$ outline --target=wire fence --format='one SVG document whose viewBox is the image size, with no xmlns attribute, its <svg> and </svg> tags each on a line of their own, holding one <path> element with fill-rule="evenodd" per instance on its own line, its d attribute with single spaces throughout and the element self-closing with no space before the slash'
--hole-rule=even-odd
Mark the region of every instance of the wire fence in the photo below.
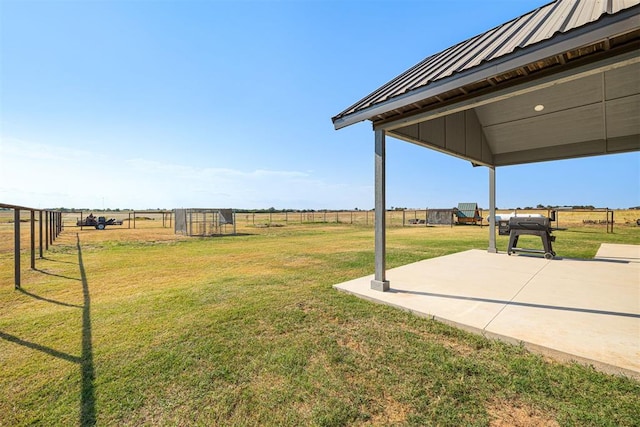
<svg viewBox="0 0 640 427">
<path fill-rule="evenodd" d="M 341 224 L 349 224 L 363 226 L 374 226 L 375 211 L 328 211 L 298 212 L 236 212 L 236 221 L 240 224 L 247 226 L 298 224 L 330 223 Z M 452 209 L 425 210 L 395 210 L 386 212 L 386 226 L 447 225 L 452 225 Z M 434 216 L 433 212 L 444 213 L 438 217 Z"/>
</svg>

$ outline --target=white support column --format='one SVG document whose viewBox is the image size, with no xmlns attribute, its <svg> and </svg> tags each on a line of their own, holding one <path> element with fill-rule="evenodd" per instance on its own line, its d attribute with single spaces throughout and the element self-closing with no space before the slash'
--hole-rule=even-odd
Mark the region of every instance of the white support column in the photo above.
<svg viewBox="0 0 640 427">
<path fill-rule="evenodd" d="M 389 290 L 389 281 L 386 280 L 386 264 L 385 260 L 386 254 L 386 191 L 385 187 L 386 183 L 385 178 L 385 130 L 375 129 L 375 223 L 375 273 L 374 280 L 371 281 L 371 289 L 384 292 Z"/>
<path fill-rule="evenodd" d="M 496 189 L 495 170 L 495 166 L 490 166 L 489 169 L 489 235 L 489 243 L 488 252 L 493 253 L 497 253 L 496 242 L 496 225 L 495 221 L 496 211 Z"/>
</svg>

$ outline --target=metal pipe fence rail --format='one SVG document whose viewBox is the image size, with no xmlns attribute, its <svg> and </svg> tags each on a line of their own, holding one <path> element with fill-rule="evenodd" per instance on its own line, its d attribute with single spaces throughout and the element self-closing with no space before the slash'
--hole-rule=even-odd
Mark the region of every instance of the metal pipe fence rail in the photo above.
<svg viewBox="0 0 640 427">
<path fill-rule="evenodd" d="M 237 223 L 253 226 L 260 225 L 283 224 L 302 224 L 325 223 L 348 224 L 356 225 L 373 226 L 375 213 L 373 210 L 335 211 L 325 210 L 327 211 L 313 211 L 303 212 L 299 211 L 281 212 L 236 212 Z M 428 215 L 431 210 L 427 209 L 413 209 L 409 210 L 391 210 L 386 212 L 386 216 L 387 226 L 406 226 L 421 225 L 426 226 L 429 220 Z"/>
<path fill-rule="evenodd" d="M 0 203 L 0 208 L 13 211 L 13 227 L 14 241 L 13 245 L 14 259 L 14 285 L 15 289 L 20 289 L 21 285 L 21 222 L 29 222 L 30 258 L 30 269 L 36 269 L 36 229 L 35 225 L 38 221 L 38 254 L 40 259 L 44 258 L 44 250 L 48 250 L 63 230 L 62 212 L 54 210 L 39 209 L 15 205 Z M 29 213 L 28 219 L 24 219 L 21 214 L 23 210 Z M 36 211 L 39 215 L 36 221 Z"/>
<path fill-rule="evenodd" d="M 334 211 L 326 210 L 327 211 L 249 212 L 236 212 L 237 224 L 245 226 L 257 226 L 307 224 L 347 224 L 373 227 L 375 212 L 364 210 L 351 211 L 347 210 Z M 555 228 L 562 226 L 605 225 L 607 233 L 614 233 L 614 210 L 609 208 L 580 209 L 566 208 L 518 208 L 516 209 L 500 209 L 495 212 L 499 214 L 520 214 L 535 213 L 550 217 L 554 211 Z M 410 227 L 440 225 L 453 226 L 456 222 L 452 208 L 443 209 L 435 208 L 422 209 L 388 210 L 385 213 L 387 227 Z M 488 218 L 485 217 L 475 225 L 488 226 Z M 487 214 L 480 210 L 481 216 Z"/>
</svg>

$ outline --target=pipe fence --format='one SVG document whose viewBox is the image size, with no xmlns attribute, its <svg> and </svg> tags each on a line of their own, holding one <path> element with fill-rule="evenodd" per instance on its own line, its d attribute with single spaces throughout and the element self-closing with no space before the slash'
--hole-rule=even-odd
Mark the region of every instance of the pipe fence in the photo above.
<svg viewBox="0 0 640 427">
<path fill-rule="evenodd" d="M 53 245 L 54 242 L 63 230 L 62 212 L 57 210 L 40 209 L 15 205 L 5 204 L 0 203 L 0 209 L 8 210 L 12 215 L 7 218 L 3 218 L 5 223 L 13 223 L 14 285 L 15 289 L 20 289 L 21 285 L 21 254 L 22 244 L 21 240 L 22 234 L 21 224 L 25 222 L 29 223 L 29 227 L 28 231 L 30 246 L 30 269 L 36 269 L 36 248 L 40 259 L 44 258 L 44 251 L 49 249 L 49 245 Z M 36 245 L 36 233 L 38 238 L 38 244 Z M 36 232 L 36 223 L 38 224 L 37 233 Z M 27 214 L 25 219 L 23 212 Z"/>
<path fill-rule="evenodd" d="M 171 210 L 70 210 L 64 212 L 64 219 L 68 226 L 77 226 L 82 229 L 86 228 L 94 228 L 90 225 L 86 225 L 86 219 L 90 214 L 94 217 L 104 216 L 106 220 L 114 220 L 113 224 L 109 223 L 109 228 L 114 226 L 122 228 L 132 229 L 141 228 L 173 228 L 174 212 Z"/>
<path fill-rule="evenodd" d="M 373 227 L 375 212 L 362 210 L 354 211 L 341 210 L 337 211 L 324 210 L 309 212 L 299 211 L 279 212 L 236 212 L 236 220 L 239 225 L 248 226 L 269 226 L 301 224 L 348 224 Z M 573 227 L 598 225 L 605 226 L 607 233 L 614 233 L 614 222 L 636 225 L 635 215 L 640 216 L 634 210 L 619 210 L 614 221 L 614 210 L 609 208 L 582 209 L 578 208 L 561 208 L 496 209 L 496 214 L 541 214 L 548 217 L 552 217 L 556 228 L 569 226 Z M 443 225 L 452 226 L 458 224 L 453 208 L 389 210 L 385 211 L 387 227 L 409 227 Z M 473 225 L 488 226 L 488 211 L 480 209 L 481 220 Z M 640 225 L 640 219 L 637 219 L 637 225 Z"/>
<path fill-rule="evenodd" d="M 323 210 L 320 211 L 261 212 L 236 212 L 236 219 L 239 224 L 251 226 L 287 224 L 316 224 L 324 223 L 347 224 L 366 226 L 374 226 L 374 210 L 340 211 Z M 386 226 L 448 225 L 452 224 L 451 209 L 413 209 L 409 210 L 392 210 L 386 211 Z M 448 215 L 442 213 L 446 211 Z"/>
</svg>

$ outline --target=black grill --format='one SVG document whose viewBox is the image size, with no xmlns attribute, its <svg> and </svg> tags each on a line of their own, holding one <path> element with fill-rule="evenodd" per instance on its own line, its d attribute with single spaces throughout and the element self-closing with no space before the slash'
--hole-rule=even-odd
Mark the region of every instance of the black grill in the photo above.
<svg viewBox="0 0 640 427">
<path fill-rule="evenodd" d="M 511 217 L 509 220 L 509 243 L 507 253 L 509 254 L 517 252 L 536 253 L 543 254 L 546 259 L 552 259 L 556 254 L 552 248 L 552 242 L 555 241 L 555 236 L 552 236 L 552 231 L 550 219 L 545 217 Z M 517 247 L 519 235 L 535 235 L 541 237 L 544 250 L 521 248 Z"/>
</svg>

